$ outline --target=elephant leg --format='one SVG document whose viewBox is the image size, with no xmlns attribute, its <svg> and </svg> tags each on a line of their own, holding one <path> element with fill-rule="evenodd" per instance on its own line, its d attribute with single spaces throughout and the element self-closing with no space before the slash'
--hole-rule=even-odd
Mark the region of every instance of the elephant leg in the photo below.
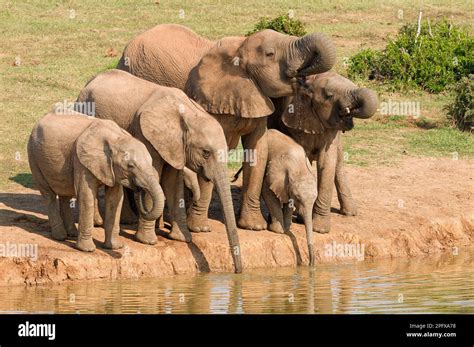
<svg viewBox="0 0 474 347">
<path fill-rule="evenodd" d="M 110 249 L 118 249 L 124 246 L 123 242 L 119 239 L 120 225 L 120 214 L 122 206 L 123 200 L 123 189 L 121 185 L 117 184 L 112 187 L 106 187 L 105 192 L 105 201 L 106 205 L 105 216 L 105 222 L 104 226 L 105 232 L 105 240 L 104 247 Z"/>
<path fill-rule="evenodd" d="M 99 195 L 98 193 L 94 203 L 94 226 L 98 226 L 99 227 L 104 225 L 103 219 L 100 212 L 99 205 Z"/>
<path fill-rule="evenodd" d="M 280 202 L 274 194 L 269 188 L 265 181 L 262 186 L 262 196 L 269 212 L 270 213 L 271 221 L 268 227 L 268 231 L 269 230 L 276 233 L 281 233 L 281 234 L 285 232 L 285 228 L 284 217 L 282 207 Z"/>
<path fill-rule="evenodd" d="M 78 199 L 79 201 L 79 230 L 76 247 L 82 251 L 91 252 L 95 250 L 96 248 L 92 238 L 92 234 L 94 221 L 94 206 L 98 188 L 94 177 L 91 174 L 83 173 L 77 175 L 79 182 L 76 183 Z"/>
<path fill-rule="evenodd" d="M 189 209 L 188 210 L 187 224 L 190 231 L 195 232 L 210 232 L 211 228 L 208 219 L 208 211 L 211 200 L 212 199 L 213 183 L 208 181 L 198 175 L 198 179 L 200 190 L 200 196 L 198 200 L 194 200 Z"/>
<path fill-rule="evenodd" d="M 340 206 L 340 213 L 344 215 L 351 216 L 357 215 L 357 207 L 353 199 L 349 186 L 345 172 L 343 162 L 344 161 L 343 154 L 342 142 L 339 135 L 337 147 L 337 157 L 335 177 L 335 182 L 338 199 Z"/>
<path fill-rule="evenodd" d="M 67 238 L 67 232 L 64 226 L 64 222 L 61 216 L 56 194 L 49 190 L 42 190 L 41 192 L 43 196 L 47 199 L 48 209 L 48 218 L 51 226 L 52 234 L 53 239 L 62 241 Z"/>
<path fill-rule="evenodd" d="M 59 197 L 60 211 L 61 216 L 63 220 L 64 226 L 67 232 L 67 236 L 70 237 L 77 237 L 78 235 L 78 231 L 75 225 L 72 210 L 75 206 L 71 206 L 71 197 Z"/>
<path fill-rule="evenodd" d="M 260 122 L 255 130 L 251 133 L 242 137 L 242 143 L 247 155 L 247 159 L 251 156 L 253 160 L 245 160 L 243 164 L 242 206 L 238 226 L 244 229 L 255 230 L 262 230 L 266 228 L 266 222 L 262 214 L 260 207 L 260 198 L 262 185 L 267 161 L 268 151 L 266 128 L 267 117 L 263 117 L 255 120 Z"/>
<path fill-rule="evenodd" d="M 330 230 L 330 210 L 334 184 L 337 155 L 337 145 L 330 144 L 328 151 L 321 150 L 317 161 L 318 183 L 318 194 L 313 211 L 313 231 L 320 233 L 328 233 Z"/>
<path fill-rule="evenodd" d="M 138 218 L 132 206 L 135 203 L 133 191 L 127 188 L 123 188 L 125 189 L 124 194 L 124 199 L 123 199 L 121 215 L 120 219 L 120 223 L 130 225 L 134 224 L 138 222 Z"/>
<path fill-rule="evenodd" d="M 186 223 L 186 210 L 184 196 L 184 183 L 182 170 L 177 170 L 167 165 L 163 169 L 161 180 L 162 187 L 166 200 L 171 220 L 171 231 L 169 235 L 169 238 L 179 241 L 187 242 L 191 242 L 192 238 Z"/>
<path fill-rule="evenodd" d="M 155 232 L 156 222 L 158 221 L 150 221 L 146 220 L 139 214 L 138 221 L 138 227 L 137 232 L 135 235 L 135 239 L 140 242 L 146 244 L 153 245 L 157 243 L 157 237 Z M 144 200 L 144 204 L 147 209 L 151 208 L 153 204 L 151 196 L 149 194 L 145 194 Z"/>
</svg>

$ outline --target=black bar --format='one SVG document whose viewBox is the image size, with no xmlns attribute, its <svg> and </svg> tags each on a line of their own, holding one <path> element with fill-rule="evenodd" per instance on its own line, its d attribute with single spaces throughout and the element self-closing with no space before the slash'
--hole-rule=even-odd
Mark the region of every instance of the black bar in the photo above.
<svg viewBox="0 0 474 347">
<path fill-rule="evenodd" d="M 266 347 L 273 342 L 282 342 L 283 339 L 293 341 L 292 346 L 300 342 L 305 342 L 315 346 L 326 346 L 332 342 L 337 346 L 343 343 L 367 346 L 401 345 L 418 346 L 430 345 L 447 346 L 474 346 L 474 315 L 224 315 L 89 315 L 73 314 L 71 315 L 0 315 L 0 347 L 32 345 L 39 346 L 64 346 L 73 344 L 96 345 L 100 343 L 133 343 L 134 347 L 141 341 L 148 341 L 153 345 L 180 343 L 184 339 L 191 339 L 196 343 L 203 344 L 214 341 L 222 345 L 230 341 L 238 343 L 255 345 L 258 338 Z M 47 337 L 19 337 L 19 326 L 26 323 L 33 324 L 55 324 L 55 339 L 50 341 Z M 455 334 L 455 336 L 436 336 L 432 334 Z M 419 333 L 423 336 L 407 336 L 407 334 Z"/>
</svg>

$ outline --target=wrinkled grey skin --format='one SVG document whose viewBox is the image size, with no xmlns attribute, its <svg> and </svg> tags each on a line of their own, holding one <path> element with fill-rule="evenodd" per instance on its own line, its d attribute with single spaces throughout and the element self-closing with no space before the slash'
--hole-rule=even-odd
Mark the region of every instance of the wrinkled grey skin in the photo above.
<svg viewBox="0 0 474 347">
<path fill-rule="evenodd" d="M 120 126 L 145 144 L 153 159 L 153 165 L 160 178 L 171 219 L 172 228 L 169 237 L 175 240 L 190 242 L 191 238 L 186 222 L 186 212 L 184 200 L 183 171 L 185 166 L 198 174 L 199 179 L 215 183 L 222 204 L 226 227 L 236 272 L 242 271 L 239 241 L 227 173 L 226 143 L 224 133 L 218 122 L 182 91 L 178 89 L 160 86 L 139 78 L 120 70 L 111 70 L 98 75 L 89 82 L 80 93 L 77 102 L 95 102 L 95 114 L 98 118 L 114 120 Z M 143 220 L 140 216 L 136 239 L 147 244 L 155 244 L 157 240 L 155 229 L 156 221 Z"/>
<path fill-rule="evenodd" d="M 274 129 L 270 129 L 267 134 L 268 146 L 268 160 L 262 190 L 262 195 L 271 217 L 271 222 L 268 228 L 271 231 L 278 233 L 289 232 L 293 208 L 303 217 L 305 225 L 308 246 L 310 265 L 314 265 L 314 259 L 315 261 L 312 223 L 312 214 L 313 208 L 317 195 L 317 188 L 316 179 L 310 164 L 303 148 L 292 139 L 280 132 Z"/>
<path fill-rule="evenodd" d="M 238 223 L 239 227 L 252 230 L 264 230 L 267 224 L 260 211 L 260 197 L 267 156 L 266 119 L 275 109 L 269 97 L 279 97 L 292 95 L 298 78 L 329 70 L 335 62 L 335 48 L 331 41 L 321 34 L 315 33 L 299 38 L 282 34 L 271 30 L 265 30 L 246 37 L 225 37 L 215 43 L 199 36 L 188 28 L 179 25 L 163 24 L 150 29 L 140 34 L 130 41 L 124 51 L 118 67 L 139 77 L 162 85 L 180 88 L 200 104 L 219 121 L 224 131 L 228 147 L 234 150 L 241 138 L 244 150 L 255 153 L 256 161 L 252 163 L 245 161 L 243 171 L 242 206 Z M 188 213 L 188 226 L 193 231 L 210 231 L 208 220 L 208 209 L 212 194 L 212 183 L 200 179 L 200 199 L 194 202 Z"/>
<path fill-rule="evenodd" d="M 308 77 L 306 88 L 293 96 L 276 100 L 277 110 L 269 119 L 268 127 L 277 129 L 288 135 L 303 147 L 310 161 L 317 161 L 318 189 L 318 195 L 313 213 L 313 230 L 320 233 L 326 233 L 330 231 L 330 212 L 333 187 L 335 182 L 342 215 L 356 215 L 357 210 L 351 194 L 343 168 L 343 153 L 341 139 L 341 131 L 347 131 L 353 128 L 353 118 L 370 118 L 376 111 L 378 107 L 378 100 L 377 95 L 374 91 L 364 88 L 360 88 L 349 80 L 333 72 L 328 72 Z"/>
<path fill-rule="evenodd" d="M 95 197 L 100 186 L 105 185 L 105 247 L 112 249 L 122 248 L 123 242 L 118 238 L 120 213 L 123 197 L 123 186 L 133 189 L 143 189 L 151 198 L 151 207 L 147 210 L 142 206 L 142 219 L 153 220 L 162 215 L 164 204 L 164 198 L 158 177 L 152 165 L 152 159 L 145 146 L 112 121 L 95 119 L 75 112 L 69 112 L 65 114 L 48 113 L 34 126 L 28 142 L 28 156 L 33 178 L 42 195 L 48 201 L 48 216 L 52 229 L 52 238 L 59 240 L 77 236 L 77 249 L 90 252 L 96 249 L 92 237 Z M 79 233 L 75 227 L 70 202 L 73 196 L 77 196 L 79 207 Z M 59 207 L 57 200 L 59 195 Z"/>
</svg>

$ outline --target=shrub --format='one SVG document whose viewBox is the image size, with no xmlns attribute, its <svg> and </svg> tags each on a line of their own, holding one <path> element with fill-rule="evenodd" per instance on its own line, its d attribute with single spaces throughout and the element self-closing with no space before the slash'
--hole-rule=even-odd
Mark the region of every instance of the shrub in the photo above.
<svg viewBox="0 0 474 347">
<path fill-rule="evenodd" d="M 271 29 L 283 33 L 290 35 L 297 36 L 304 36 L 306 33 L 303 23 L 299 20 L 291 18 L 286 14 L 284 14 L 272 19 L 267 17 L 263 17 L 259 19 L 259 20 L 252 30 L 245 35 L 248 36 L 256 32 L 266 29 Z"/>
<path fill-rule="evenodd" d="M 384 50 L 378 51 L 367 49 L 360 52 L 350 58 L 348 72 L 350 78 L 374 79 L 388 82 L 397 87 L 418 87 L 433 93 L 441 92 L 449 85 L 474 72 L 474 38 L 463 28 L 452 25 L 445 19 L 430 26 L 427 22 L 421 26 L 420 34 L 417 38 L 417 24 L 408 24 L 402 27 L 394 40 L 389 42 Z"/>
<path fill-rule="evenodd" d="M 445 107 L 448 119 L 450 119 L 457 128 L 463 131 L 467 130 L 470 131 L 474 130 L 474 75 L 470 75 L 469 77 L 464 77 L 453 87 L 454 97 L 453 102 Z"/>
</svg>

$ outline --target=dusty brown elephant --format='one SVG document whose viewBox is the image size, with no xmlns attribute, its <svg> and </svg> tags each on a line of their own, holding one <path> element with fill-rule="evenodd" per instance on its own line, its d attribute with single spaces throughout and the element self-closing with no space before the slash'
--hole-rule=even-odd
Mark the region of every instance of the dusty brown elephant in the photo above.
<svg viewBox="0 0 474 347">
<path fill-rule="evenodd" d="M 378 98 L 375 92 L 366 88 L 360 88 L 349 80 L 332 71 L 307 77 L 307 89 L 297 93 L 293 96 L 276 100 L 277 110 L 269 119 L 268 127 L 277 129 L 291 137 L 304 148 L 309 160 L 317 162 L 318 194 L 313 213 L 313 230 L 320 233 L 326 233 L 330 231 L 330 212 L 334 183 L 336 187 L 342 214 L 354 216 L 357 212 L 343 168 L 343 153 L 340 132 L 350 130 L 354 127 L 353 118 L 370 118 L 376 111 L 378 107 Z"/>
<path fill-rule="evenodd" d="M 172 228 L 170 238 L 181 241 L 192 241 L 186 223 L 186 209 L 183 188 L 183 170 L 185 166 L 198 174 L 201 179 L 215 183 L 221 200 L 227 233 L 236 271 L 241 273 L 242 267 L 239 242 L 229 183 L 227 179 L 227 146 L 223 131 L 218 122 L 182 91 L 176 88 L 164 87 L 139 78 L 121 70 L 110 70 L 96 76 L 83 88 L 77 100 L 78 105 L 87 102 L 95 102 L 95 117 L 114 120 L 119 125 L 145 144 L 153 159 L 153 165 L 158 173 L 171 217 Z M 155 221 L 144 220 L 140 218 L 136 238 L 143 243 L 152 244 L 157 242 L 155 231 Z"/>
<path fill-rule="evenodd" d="M 288 232 L 291 225 L 293 210 L 294 208 L 304 218 L 305 227 L 308 247 L 309 261 L 310 265 L 313 265 L 315 260 L 314 249 L 312 221 L 312 214 L 313 208 L 317 195 L 317 190 L 316 179 L 311 169 L 311 166 L 303 148 L 292 139 L 275 129 L 270 129 L 267 134 L 268 138 L 268 160 L 262 190 L 262 196 L 269 211 L 271 219 L 269 230 L 278 233 Z"/>
<path fill-rule="evenodd" d="M 267 117 L 275 110 L 271 99 L 291 95 L 299 79 L 305 76 L 330 70 L 335 61 L 335 47 L 326 36 L 316 33 L 299 38 L 282 34 L 271 30 L 264 30 L 247 37 L 227 37 L 215 42 L 203 38 L 184 26 L 167 24 L 157 26 L 138 35 L 126 47 L 120 60 L 118 67 L 137 76 L 162 85 L 180 88 L 200 104 L 218 120 L 224 131 L 229 149 L 235 149 L 240 138 L 244 149 L 254 160 L 245 160 L 243 171 L 242 204 L 238 225 L 243 229 L 261 230 L 266 228 L 266 222 L 261 213 L 260 206 L 260 196 L 268 150 L 266 136 Z M 212 183 L 200 178 L 201 198 L 193 204 L 188 213 L 188 227 L 193 231 L 209 231 L 208 209 L 212 194 Z"/>
<path fill-rule="evenodd" d="M 68 236 L 77 236 L 77 248 L 83 251 L 95 251 L 95 245 L 92 239 L 94 212 L 94 203 L 98 188 L 102 185 L 106 185 L 105 194 L 106 207 L 105 220 L 105 247 L 113 249 L 120 248 L 124 244 L 118 239 L 120 213 L 123 197 L 123 186 L 135 189 L 141 188 L 151 197 L 152 203 L 151 208 L 147 211 L 141 203 L 141 217 L 145 220 L 154 220 L 162 214 L 164 203 L 164 198 L 158 177 L 152 165 L 152 159 L 145 146 L 112 121 L 95 119 L 72 111 L 64 114 L 50 113 L 45 116 L 34 126 L 28 142 L 28 158 L 34 180 L 41 193 L 48 203 L 48 216 L 52 229 L 52 238 L 63 241 Z M 75 226 L 70 201 L 76 195 L 79 203 L 79 233 Z M 57 200 L 59 195 L 59 207 Z"/>
</svg>

